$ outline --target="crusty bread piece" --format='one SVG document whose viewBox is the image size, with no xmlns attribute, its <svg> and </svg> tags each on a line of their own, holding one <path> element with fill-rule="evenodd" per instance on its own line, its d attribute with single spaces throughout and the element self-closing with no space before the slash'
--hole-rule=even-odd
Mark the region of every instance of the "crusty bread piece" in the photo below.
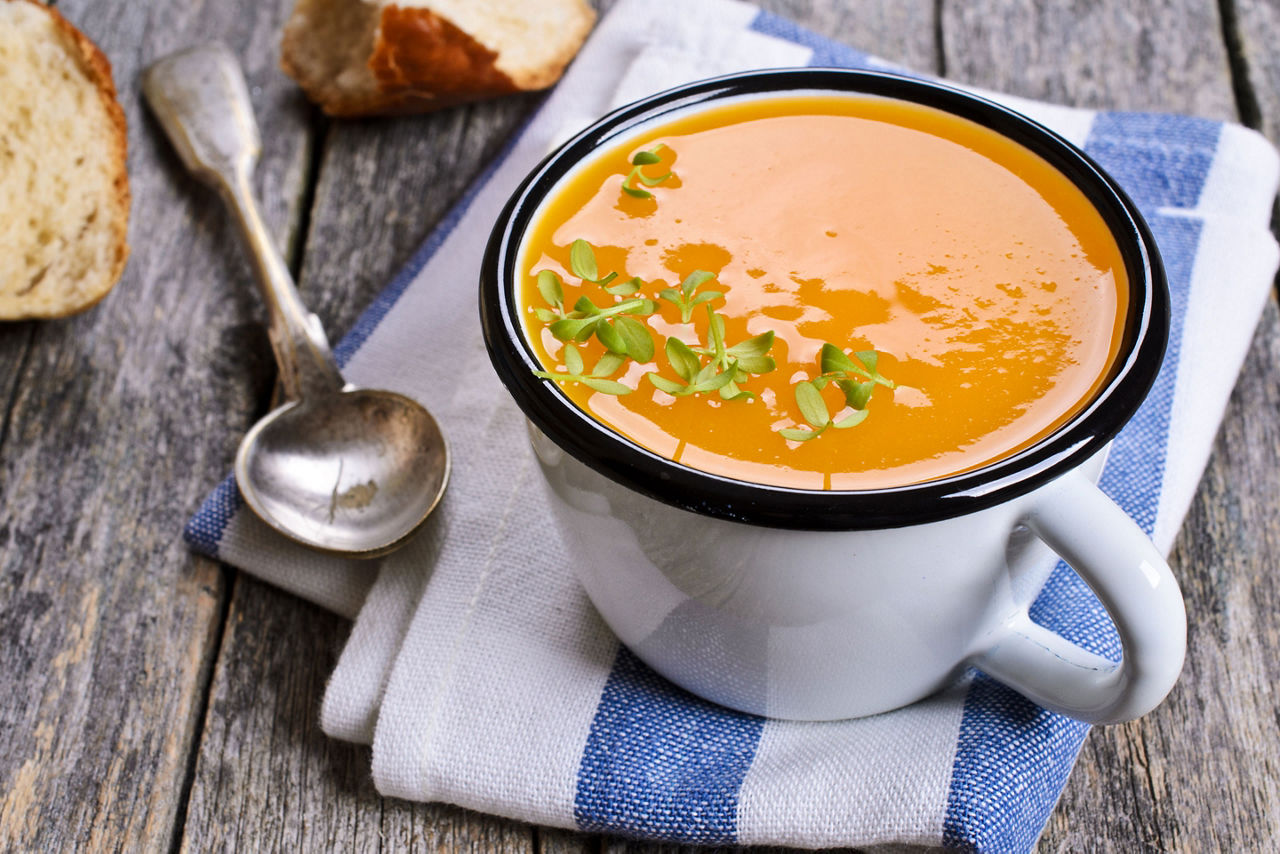
<svg viewBox="0 0 1280 854">
<path fill-rule="evenodd" d="M 126 168 L 126 132 L 124 115 L 117 101 L 109 64 L 99 50 L 55 10 L 32 0 L 0 0 L 0 320 L 59 317 L 82 310 L 99 301 L 117 282 L 126 262 L 129 192 Z"/>
<path fill-rule="evenodd" d="M 582 0 L 312 0 L 298 0 L 282 36 L 282 67 L 327 114 L 338 116 L 424 112 L 465 101 L 517 91 L 540 89 L 554 84 L 594 24 L 595 12 Z"/>
</svg>

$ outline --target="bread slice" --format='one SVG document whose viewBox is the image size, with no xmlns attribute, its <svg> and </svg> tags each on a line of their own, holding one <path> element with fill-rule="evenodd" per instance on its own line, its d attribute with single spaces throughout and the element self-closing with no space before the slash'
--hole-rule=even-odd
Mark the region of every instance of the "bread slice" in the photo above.
<svg viewBox="0 0 1280 854">
<path fill-rule="evenodd" d="M 282 67 L 327 114 L 338 116 L 424 112 L 465 101 L 517 91 L 541 89 L 554 84 L 594 24 L 595 12 L 581 0 L 298 0 L 282 36 Z"/>
<path fill-rule="evenodd" d="M 120 278 L 127 256 L 127 225 L 130 199 L 126 167 L 126 131 L 124 115 L 117 101 L 109 64 L 99 50 L 55 10 L 32 0 L 0 0 L 0 320 L 59 317 L 88 308 L 102 298 Z"/>
</svg>

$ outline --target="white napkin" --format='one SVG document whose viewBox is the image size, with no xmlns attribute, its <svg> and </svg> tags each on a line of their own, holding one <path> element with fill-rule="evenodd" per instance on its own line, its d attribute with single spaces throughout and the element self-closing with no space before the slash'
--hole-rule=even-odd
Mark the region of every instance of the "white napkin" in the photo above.
<svg viewBox="0 0 1280 854">
<path fill-rule="evenodd" d="M 373 744 L 373 781 L 386 796 L 450 803 L 543 824 L 679 841 L 808 846 L 947 845 L 986 851 L 1023 851 L 1032 847 L 1063 785 L 1088 727 L 1042 710 L 983 676 L 906 709 L 868 719 L 829 723 L 768 722 L 706 704 L 665 683 L 619 646 L 580 591 L 553 527 L 518 412 L 490 368 L 480 335 L 476 297 L 481 255 L 497 213 L 518 182 L 558 141 L 618 104 L 691 79 L 751 68 L 815 65 L 885 68 L 885 64 L 735 0 L 621 0 L 601 23 L 559 85 L 336 349 L 345 373 L 356 384 L 394 389 L 428 403 L 449 437 L 455 471 L 446 497 L 421 535 L 378 567 L 317 555 L 280 539 L 242 506 L 230 478 L 216 489 L 186 530 L 191 545 L 357 621 L 324 697 L 322 727 L 333 737 Z M 1277 247 L 1267 227 L 1278 176 L 1277 154 L 1259 135 L 1240 127 L 1178 116 L 1091 112 L 1000 97 L 1080 145 L 1114 174 L 1144 210 L 1169 268 L 1174 311 L 1171 347 L 1151 398 L 1115 443 L 1102 484 L 1167 551 L 1192 498 L 1231 389 L 1222 379 L 1238 372 L 1277 265 Z M 1073 572 L 1059 565 L 1032 615 L 1096 652 L 1119 653 L 1109 621 Z M 445 352 L 462 373 L 438 371 Z"/>
</svg>

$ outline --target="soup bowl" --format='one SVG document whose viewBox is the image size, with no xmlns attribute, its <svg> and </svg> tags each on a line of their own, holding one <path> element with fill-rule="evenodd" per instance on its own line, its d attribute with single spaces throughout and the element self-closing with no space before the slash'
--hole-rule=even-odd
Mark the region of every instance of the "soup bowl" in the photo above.
<svg viewBox="0 0 1280 854">
<path fill-rule="evenodd" d="M 697 695 L 744 712 L 788 719 L 825 720 L 877 714 L 922 699 L 975 666 L 1045 707 L 1089 722 L 1117 722 L 1143 715 L 1161 701 L 1178 678 L 1185 651 L 1185 614 L 1178 586 L 1161 554 L 1138 527 L 1095 486 L 1110 441 L 1138 409 L 1160 368 L 1170 325 L 1168 288 L 1152 236 L 1123 190 L 1081 151 L 1043 127 L 1000 105 L 947 86 L 883 73 L 808 69 L 743 73 L 696 83 L 637 102 L 600 119 L 551 154 L 518 188 L 495 225 L 482 266 L 481 309 L 484 337 L 494 368 L 529 422 L 530 437 L 559 529 L 587 594 L 620 640 L 659 673 Z M 1032 444 L 978 468 L 921 482 L 859 490 L 809 489 L 754 482 L 692 468 L 655 453 L 609 427 L 575 404 L 560 385 L 534 373 L 545 370 L 526 329 L 521 252 L 538 214 L 578 165 L 658 124 L 739 100 L 797 93 L 883 98 L 934 108 L 987 128 L 1040 156 L 1084 193 L 1115 239 L 1128 281 L 1119 350 L 1092 394 L 1067 421 Z M 1054 567 L 1053 554 L 1065 559 L 1098 596 L 1116 625 L 1124 652 L 1119 663 L 1093 654 L 1032 621 L 1028 609 Z"/>
</svg>

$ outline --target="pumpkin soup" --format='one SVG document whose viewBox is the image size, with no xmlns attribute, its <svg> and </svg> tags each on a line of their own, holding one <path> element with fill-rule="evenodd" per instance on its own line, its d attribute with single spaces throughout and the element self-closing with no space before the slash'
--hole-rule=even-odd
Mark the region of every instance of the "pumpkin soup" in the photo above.
<svg viewBox="0 0 1280 854">
<path fill-rule="evenodd" d="M 923 482 L 978 468 L 1036 443 L 1072 417 L 1102 385 L 1121 344 L 1128 285 L 1118 247 L 1101 216 L 1071 181 L 1035 154 L 989 129 L 932 108 L 870 96 L 814 95 L 746 99 L 649 127 L 577 167 L 543 202 L 524 241 L 519 265 L 525 331 L 545 370 L 577 405 L 638 444 L 690 467 L 741 480 L 809 489 L 869 489 Z"/>
</svg>

